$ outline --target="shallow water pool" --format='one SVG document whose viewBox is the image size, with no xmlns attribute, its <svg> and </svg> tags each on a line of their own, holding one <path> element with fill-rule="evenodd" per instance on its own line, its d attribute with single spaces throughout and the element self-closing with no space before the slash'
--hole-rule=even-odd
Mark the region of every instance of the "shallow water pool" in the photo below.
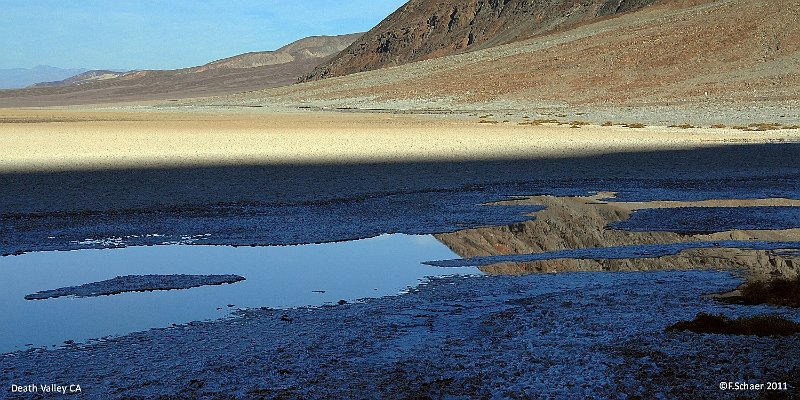
<svg viewBox="0 0 800 400">
<path fill-rule="evenodd" d="M 360 298 L 394 295 L 430 276 L 481 273 L 473 267 L 444 270 L 421 264 L 426 261 L 456 257 L 454 253 L 430 235 L 409 235 L 395 234 L 354 241 L 294 246 L 244 247 L 181 245 L 34 253 L 0 258 L 0 315 L 4 322 L 0 327 L 0 353 L 28 348 L 59 345 L 68 340 L 80 341 L 200 320 L 224 317 L 237 308 L 262 307 L 280 308 L 323 305 L 344 300 L 351 302 Z M 23 296 L 39 291 L 100 281 L 123 275 L 141 275 L 146 274 L 238 274 L 247 279 L 238 283 L 181 290 L 127 293 L 110 296 L 82 298 L 67 297 L 43 300 L 25 300 Z"/>
</svg>

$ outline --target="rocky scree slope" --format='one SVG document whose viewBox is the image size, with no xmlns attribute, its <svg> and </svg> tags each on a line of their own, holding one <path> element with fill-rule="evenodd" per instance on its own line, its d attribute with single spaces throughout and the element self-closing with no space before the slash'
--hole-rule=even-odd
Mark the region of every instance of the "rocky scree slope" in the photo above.
<svg viewBox="0 0 800 400">
<path fill-rule="evenodd" d="M 639 9 L 658 0 L 411 0 L 327 63 L 320 65 L 311 73 L 303 77 L 301 82 L 371 70 L 509 43 L 529 38 L 539 34 L 571 27 L 602 17 Z"/>
</svg>

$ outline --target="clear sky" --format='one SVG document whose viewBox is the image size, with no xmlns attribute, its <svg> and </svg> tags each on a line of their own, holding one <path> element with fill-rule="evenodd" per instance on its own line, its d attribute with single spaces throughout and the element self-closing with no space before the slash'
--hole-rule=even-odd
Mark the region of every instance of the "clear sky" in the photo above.
<svg viewBox="0 0 800 400">
<path fill-rule="evenodd" d="M 0 0 L 0 68 L 28 68 L 38 65 L 49 65 L 63 68 L 116 69 L 171 69 L 205 64 L 210 61 L 250 51 L 273 50 L 293 41 L 310 35 L 335 35 L 368 30 L 407 1 L 405 0 L 25 0 Z"/>
</svg>

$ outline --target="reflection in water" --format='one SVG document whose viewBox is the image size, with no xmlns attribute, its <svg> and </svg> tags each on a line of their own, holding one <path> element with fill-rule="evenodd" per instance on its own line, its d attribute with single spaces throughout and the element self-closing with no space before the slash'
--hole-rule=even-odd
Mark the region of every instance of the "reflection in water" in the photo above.
<svg viewBox="0 0 800 400">
<path fill-rule="evenodd" d="M 708 233 L 719 232 L 736 229 L 741 230 L 774 230 L 800 228 L 800 207 L 784 206 L 774 207 L 693 207 L 644 209 L 635 211 L 628 219 L 611 224 L 614 229 L 642 232 L 655 231 L 664 231 L 688 233 Z"/>
<path fill-rule="evenodd" d="M 745 241 L 694 241 L 680 243 L 640 245 L 574 249 L 526 254 L 499 255 L 483 257 L 474 257 L 466 259 L 444 260 L 426 262 L 425 264 L 443 267 L 483 266 L 501 263 L 513 263 L 567 259 L 590 259 L 599 260 L 637 259 L 644 258 L 649 259 L 676 255 L 688 250 L 725 249 L 754 250 L 771 250 L 800 249 L 800 242 Z"/>
<path fill-rule="evenodd" d="M 793 278 L 800 272 L 800 263 L 796 253 L 758 249 L 760 245 L 746 246 L 757 249 L 721 248 L 701 245 L 700 242 L 747 241 L 800 242 L 800 229 L 773 230 L 769 221 L 774 220 L 774 214 L 766 212 L 772 218 L 747 218 L 746 222 L 757 229 L 749 230 L 735 229 L 718 232 L 717 226 L 695 227 L 714 234 L 684 234 L 666 231 L 644 232 L 619 230 L 608 227 L 626 220 L 638 209 L 664 209 L 656 215 L 669 215 L 669 211 L 681 212 L 681 207 L 767 207 L 763 210 L 790 210 L 793 214 L 800 202 L 786 199 L 735 200 L 628 202 L 605 202 L 614 193 L 600 193 L 589 197 L 564 197 L 540 196 L 499 203 L 504 204 L 543 204 L 548 208 L 535 214 L 536 220 L 503 226 L 478 228 L 436 235 L 438 239 L 463 258 L 535 254 L 547 252 L 560 252 L 569 257 L 569 250 L 617 247 L 630 250 L 672 248 L 677 247 L 659 245 L 694 242 L 693 246 L 676 246 L 689 248 L 679 253 L 655 258 L 640 258 L 635 252 L 622 259 L 590 259 L 564 258 L 532 261 L 540 256 L 506 258 L 480 268 L 488 274 L 520 274 L 546 272 L 587 271 L 639 271 L 671 269 L 718 268 L 746 268 L 752 277 L 761 278 L 777 275 Z M 716 218 L 706 220 L 711 225 L 728 223 L 723 212 L 715 212 Z M 571 257 L 589 257 L 591 251 L 577 251 Z M 739 212 L 733 216 L 742 219 Z"/>
<path fill-rule="evenodd" d="M 24 348 L 27 343 L 38 346 L 57 344 L 69 339 L 78 341 L 180 323 L 227 316 L 232 309 L 248 307 L 293 307 L 323 304 L 396 294 L 427 276 L 447 274 L 480 274 L 476 267 L 445 271 L 421 264 L 422 261 L 455 257 L 453 253 L 430 236 L 385 235 L 365 240 L 315 245 L 272 247 L 161 246 L 62 252 L 43 252 L 0 258 L 0 314 L 4 322 L 0 327 L 0 352 Z M 64 297 L 42 301 L 26 301 L 24 295 L 42 290 L 83 284 L 131 274 L 238 274 L 247 279 L 234 285 L 199 287 L 187 290 L 120 294 L 93 298 Z"/>
</svg>

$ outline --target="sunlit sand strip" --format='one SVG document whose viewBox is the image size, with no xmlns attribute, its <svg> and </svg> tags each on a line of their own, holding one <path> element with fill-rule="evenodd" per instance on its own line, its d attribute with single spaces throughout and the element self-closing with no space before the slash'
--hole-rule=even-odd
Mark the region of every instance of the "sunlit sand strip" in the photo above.
<svg viewBox="0 0 800 400">
<path fill-rule="evenodd" d="M 666 133 L 667 128 L 632 129 L 621 127 L 586 126 L 581 129 L 547 125 L 532 127 L 509 124 L 490 125 L 455 119 L 412 116 L 318 113 L 273 114 L 107 113 L 87 114 L 42 110 L 26 112 L 21 118 L 18 113 L 0 111 L 0 147 L 0 171 L 27 171 L 209 165 L 379 162 L 471 160 L 475 159 L 560 158 L 633 151 L 690 149 L 715 146 L 705 141 L 709 136 L 769 141 L 779 136 L 787 140 L 800 139 L 800 133 L 792 131 L 760 133 L 716 130 Z"/>
<path fill-rule="evenodd" d="M 629 212 L 644 209 L 664 209 L 673 208 L 696 207 L 716 208 L 721 207 L 766 207 L 789 206 L 800 206 L 800 200 L 783 198 L 726 199 L 712 199 L 696 201 L 663 201 L 631 202 L 614 201 L 610 203 L 606 201 L 617 198 L 617 192 L 599 192 L 593 195 L 582 197 L 577 197 L 571 198 L 586 205 L 598 204 Z M 541 204 L 542 197 L 554 197 L 552 196 L 533 196 L 529 197 L 522 197 L 512 200 L 489 203 L 492 205 L 522 205 L 531 204 L 536 205 Z"/>
</svg>

